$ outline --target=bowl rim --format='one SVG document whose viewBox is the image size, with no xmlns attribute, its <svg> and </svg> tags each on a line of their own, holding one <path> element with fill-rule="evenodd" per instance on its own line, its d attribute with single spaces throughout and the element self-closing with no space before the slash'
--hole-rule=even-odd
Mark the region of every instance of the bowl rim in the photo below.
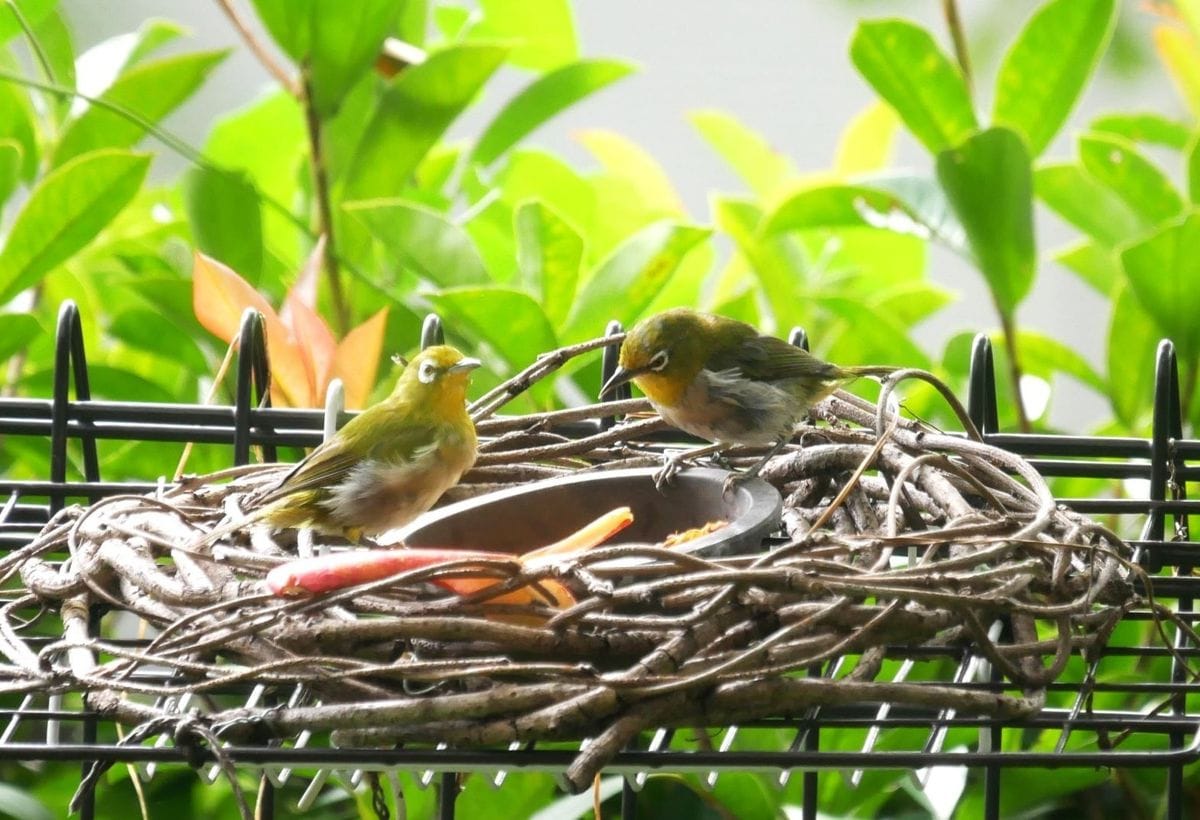
<svg viewBox="0 0 1200 820">
<path fill-rule="evenodd" d="M 536 492 L 548 486 L 560 487 L 577 484 L 633 478 L 652 478 L 660 469 L 656 467 L 609 470 L 586 470 L 498 490 L 427 511 L 394 532 L 403 544 L 412 533 L 469 509 Z M 673 549 L 690 554 L 742 537 L 761 528 L 763 538 L 780 525 L 782 513 L 782 496 L 775 487 L 760 477 L 754 476 L 739 482 L 736 491 L 748 493 L 751 502 L 744 512 L 719 530 L 684 543 Z M 685 467 L 675 479 L 699 480 L 723 485 L 730 471 L 707 467 Z"/>
</svg>

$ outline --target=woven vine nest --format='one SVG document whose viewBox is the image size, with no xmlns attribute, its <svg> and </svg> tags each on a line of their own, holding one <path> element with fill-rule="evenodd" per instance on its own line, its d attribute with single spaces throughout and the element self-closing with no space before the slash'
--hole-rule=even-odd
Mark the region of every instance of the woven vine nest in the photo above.
<svg viewBox="0 0 1200 820">
<path fill-rule="evenodd" d="M 749 555 L 715 558 L 649 543 L 601 546 L 530 573 L 512 561 L 468 560 L 417 570 L 373 584 L 309 598 L 282 599 L 265 589 L 264 573 L 296 555 L 297 533 L 253 528 L 201 550 L 187 548 L 204 532 L 238 518 L 285 467 L 264 464 L 164 485 L 153 495 L 115 497 L 58 514 L 31 545 L 0 560 L 0 577 L 19 571 L 26 593 L 0 609 L 0 691 L 89 691 L 89 705 L 123 723 L 180 735 L 162 696 L 201 692 L 204 712 L 188 716 L 188 728 L 214 746 L 327 731 L 338 746 L 444 743 L 454 746 L 502 745 L 515 741 L 591 738 L 565 775 L 573 788 L 584 789 L 607 760 L 646 728 L 715 725 L 797 715 L 818 705 L 891 702 L 1008 718 L 1034 713 L 1072 653 L 1097 654 L 1120 617 L 1137 603 L 1129 546 L 1103 526 L 1058 506 L 1041 477 L 1026 461 L 967 435 L 944 433 L 884 410 L 905 372 L 884 383 L 878 406 L 841 392 L 820 406 L 821 423 L 808 428 L 761 473 L 784 497 L 783 527 L 774 546 Z M 493 416 L 498 407 L 571 357 L 612 340 L 598 341 L 553 353 L 473 405 L 482 442 L 478 464 L 445 501 L 561 474 L 660 464 L 663 423 L 639 400 L 531 416 Z M 982 655 L 1008 683 L 991 691 L 964 684 L 876 680 L 889 648 L 913 652 L 954 648 Z M 550 578 L 571 588 L 579 603 L 568 609 L 489 602 L 495 595 Z M 152 628 L 141 645 L 90 632 L 88 615 L 99 605 L 133 612 Z M 61 613 L 62 638 L 48 646 L 27 639 L 17 613 L 45 604 Z M 218 695 L 245 681 L 275 686 L 284 707 L 247 706 Z M 446 573 L 500 579 L 501 583 L 464 599 L 428 581 Z M 615 413 L 627 419 L 611 429 L 573 440 L 553 433 L 557 425 Z M 804 676 L 804 670 L 838 657 L 852 661 L 836 679 Z M 753 462 L 755 451 L 734 449 L 728 455 L 735 467 Z M 148 669 L 171 672 L 149 679 L 136 673 Z"/>
</svg>

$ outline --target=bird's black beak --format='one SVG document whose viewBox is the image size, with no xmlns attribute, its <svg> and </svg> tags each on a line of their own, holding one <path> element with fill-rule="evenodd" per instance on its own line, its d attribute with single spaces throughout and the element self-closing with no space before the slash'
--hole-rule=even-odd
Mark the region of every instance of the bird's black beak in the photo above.
<svg viewBox="0 0 1200 820">
<path fill-rule="evenodd" d="M 645 368 L 638 368 L 628 369 L 618 366 L 614 373 L 605 383 L 600 390 L 599 397 L 602 399 L 620 386 L 630 381 L 645 372 Z"/>
</svg>

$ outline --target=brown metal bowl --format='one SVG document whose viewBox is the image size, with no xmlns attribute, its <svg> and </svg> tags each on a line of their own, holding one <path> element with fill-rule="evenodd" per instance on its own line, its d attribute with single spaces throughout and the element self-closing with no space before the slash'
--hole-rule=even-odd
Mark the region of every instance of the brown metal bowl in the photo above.
<svg viewBox="0 0 1200 820">
<path fill-rule="evenodd" d="M 551 543 L 566 536 L 613 508 L 629 505 L 634 515 L 634 523 L 606 543 L 658 543 L 670 534 L 702 526 L 721 519 L 729 523 L 718 530 L 680 545 L 681 550 L 717 557 L 760 550 L 764 537 L 779 528 L 783 501 L 775 487 L 758 478 L 739 483 L 728 495 L 722 491 L 727 471 L 705 468 L 684 468 L 662 492 L 654 487 L 654 468 L 595 472 L 547 480 L 470 499 L 431 511 L 406 527 L 401 533 L 404 542 L 411 547 L 440 547 L 490 550 L 518 554 Z"/>
</svg>

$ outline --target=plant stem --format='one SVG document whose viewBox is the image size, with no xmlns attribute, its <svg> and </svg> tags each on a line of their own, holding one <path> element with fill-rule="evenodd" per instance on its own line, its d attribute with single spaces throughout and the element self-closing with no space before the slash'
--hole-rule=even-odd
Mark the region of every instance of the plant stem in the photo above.
<svg viewBox="0 0 1200 820">
<path fill-rule="evenodd" d="M 953 43 L 956 58 L 963 76 L 966 87 L 969 95 L 971 90 L 972 75 L 965 33 L 959 13 L 956 0 L 943 0 L 943 12 Z"/>
<path fill-rule="evenodd" d="M 1031 424 L 1025 410 L 1021 393 L 1021 381 L 1022 373 L 1019 360 L 1016 329 L 1014 324 L 1012 315 L 1002 310 L 998 310 L 1000 317 L 1007 350 L 1008 371 L 1019 428 L 1022 433 L 1028 433 L 1032 431 Z"/>
<path fill-rule="evenodd" d="M 349 313 L 342 288 L 338 263 L 327 169 L 322 144 L 320 119 L 313 102 L 311 83 L 306 71 L 303 75 L 304 91 L 303 102 L 309 139 L 314 189 L 318 211 L 318 233 L 325 236 L 327 251 L 324 255 L 324 265 L 334 311 L 334 320 L 340 334 L 345 334 L 349 327 Z"/>
<path fill-rule="evenodd" d="M 218 5 L 222 9 L 242 38 L 251 52 L 263 66 L 289 94 L 295 97 L 299 97 L 300 89 L 295 81 L 284 67 L 274 59 L 270 52 L 249 26 L 231 0 L 217 0 Z"/>
</svg>

